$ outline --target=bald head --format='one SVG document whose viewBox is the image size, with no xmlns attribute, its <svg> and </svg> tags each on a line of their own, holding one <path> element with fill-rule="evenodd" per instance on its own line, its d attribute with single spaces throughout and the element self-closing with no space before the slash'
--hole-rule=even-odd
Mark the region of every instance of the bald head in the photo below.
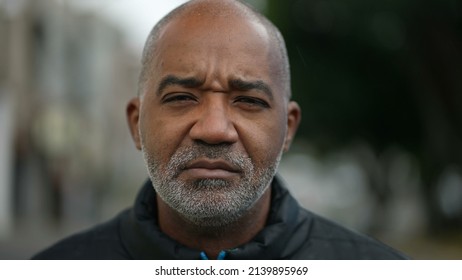
<svg viewBox="0 0 462 280">
<path fill-rule="evenodd" d="M 291 93 L 290 86 L 290 73 L 287 53 L 283 37 L 279 31 L 269 20 L 249 6 L 237 0 L 193 0 L 187 2 L 173 10 L 158 22 L 154 27 L 150 33 L 145 44 L 142 56 L 142 67 L 139 79 L 139 95 L 142 95 L 146 89 L 146 85 L 154 74 L 155 75 L 152 65 L 153 61 L 156 56 L 157 47 L 162 38 L 167 26 L 173 21 L 184 20 L 188 18 L 199 18 L 210 23 L 205 28 L 212 30 L 220 28 L 220 25 L 216 24 L 217 20 L 225 21 L 232 25 L 236 22 L 248 21 L 258 25 L 264 29 L 270 39 L 269 42 L 270 47 L 274 50 L 273 55 L 276 62 L 274 69 L 282 88 L 286 92 L 286 96 L 290 98 Z M 203 30 L 205 34 L 209 30 Z"/>
</svg>

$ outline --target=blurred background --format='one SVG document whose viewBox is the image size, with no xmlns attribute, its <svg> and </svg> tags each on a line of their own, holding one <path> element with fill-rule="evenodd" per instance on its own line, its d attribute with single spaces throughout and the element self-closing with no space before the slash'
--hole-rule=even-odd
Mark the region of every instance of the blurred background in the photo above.
<svg viewBox="0 0 462 280">
<path fill-rule="evenodd" d="M 284 157 L 280 169 L 292 192 L 306 208 L 381 240 L 417 259 L 462 259 L 462 2 L 458 0 L 252 0 L 250 4 L 265 14 L 280 28 L 286 39 L 292 68 L 293 95 L 303 108 L 303 120 L 293 147 Z M 110 218 L 131 204 L 140 186 L 147 177 L 141 155 L 132 144 L 125 121 L 125 104 L 136 92 L 136 84 L 142 47 L 149 30 L 166 13 L 185 1 L 113 0 L 0 0 L 0 259 L 27 259 L 34 253 L 69 234 Z"/>
</svg>

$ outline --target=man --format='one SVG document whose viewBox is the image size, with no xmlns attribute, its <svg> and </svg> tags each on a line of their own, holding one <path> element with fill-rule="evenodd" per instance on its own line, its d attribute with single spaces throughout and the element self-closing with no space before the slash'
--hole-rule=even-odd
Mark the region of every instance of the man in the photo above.
<svg viewBox="0 0 462 280">
<path fill-rule="evenodd" d="M 174 10 L 157 24 L 149 35 L 143 54 L 138 96 L 132 99 L 127 106 L 128 123 L 136 146 L 143 153 L 150 179 L 141 190 L 132 209 L 124 211 L 111 221 L 66 239 L 34 257 L 38 259 L 374 259 L 388 259 L 405 258 L 401 254 L 372 239 L 352 232 L 302 209 L 288 192 L 279 178 L 275 175 L 282 153 L 288 150 L 301 118 L 301 113 L 297 104 L 291 100 L 289 66 L 283 39 L 278 30 L 265 18 L 241 2 L 229 0 L 193 0 Z"/>
</svg>

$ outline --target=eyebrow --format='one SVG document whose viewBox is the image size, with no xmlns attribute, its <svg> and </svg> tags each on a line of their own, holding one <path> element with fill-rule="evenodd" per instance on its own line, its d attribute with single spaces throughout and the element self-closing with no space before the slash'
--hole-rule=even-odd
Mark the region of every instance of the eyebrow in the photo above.
<svg viewBox="0 0 462 280">
<path fill-rule="evenodd" d="M 260 91 L 264 93 L 271 99 L 273 99 L 273 93 L 270 87 L 264 82 L 260 80 L 252 81 L 245 81 L 241 79 L 233 79 L 229 81 L 229 87 L 232 89 L 240 91 L 245 91 L 256 90 Z"/>
<path fill-rule="evenodd" d="M 264 82 L 260 80 L 251 81 L 247 81 L 240 79 L 231 79 L 228 83 L 228 85 L 231 89 L 239 91 L 245 91 L 256 90 L 260 91 L 264 93 L 271 99 L 273 99 L 273 93 L 269 86 Z M 177 76 L 173 75 L 168 75 L 160 81 L 157 91 L 158 96 L 166 87 L 175 85 L 182 86 L 188 88 L 196 88 L 202 85 L 203 81 L 193 77 L 189 77 L 181 78 Z"/>
<path fill-rule="evenodd" d="M 182 86 L 188 88 L 192 88 L 199 87 L 204 82 L 196 78 L 192 77 L 181 78 L 173 75 L 169 75 L 165 77 L 160 81 L 157 91 L 157 94 L 160 95 L 161 93 L 166 87 L 176 85 Z"/>
</svg>

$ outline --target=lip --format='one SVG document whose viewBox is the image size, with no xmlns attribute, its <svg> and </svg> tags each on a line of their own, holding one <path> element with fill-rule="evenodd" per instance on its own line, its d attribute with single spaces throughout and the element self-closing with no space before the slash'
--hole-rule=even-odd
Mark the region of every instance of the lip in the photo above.
<svg viewBox="0 0 462 280">
<path fill-rule="evenodd" d="M 187 165 L 183 171 L 186 176 L 198 179 L 203 179 L 207 178 L 214 179 L 227 179 L 235 176 L 240 173 L 240 169 L 228 162 L 223 160 L 208 160 L 203 159 L 199 160 L 196 160 Z"/>
<path fill-rule="evenodd" d="M 239 169 L 226 161 L 222 160 L 196 160 L 187 165 L 185 169 L 211 169 L 209 170 L 220 169 L 225 170 L 231 172 L 235 172 L 235 173 L 239 172 Z"/>
</svg>

